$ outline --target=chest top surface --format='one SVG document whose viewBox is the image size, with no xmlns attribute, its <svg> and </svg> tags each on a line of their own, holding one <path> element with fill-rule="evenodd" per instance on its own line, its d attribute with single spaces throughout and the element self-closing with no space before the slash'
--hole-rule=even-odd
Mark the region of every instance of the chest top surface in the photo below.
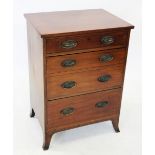
<svg viewBox="0 0 155 155">
<path fill-rule="evenodd" d="M 60 34 L 65 33 L 86 31 L 97 30 L 113 29 L 120 28 L 133 28 L 133 25 L 132 25 L 125 21 L 121 19 L 102 9 L 92 9 L 88 10 L 82 10 L 68 11 L 48 12 L 37 13 L 25 14 L 26 19 L 33 25 L 40 34 L 42 36 L 44 36 L 52 34 Z"/>
</svg>

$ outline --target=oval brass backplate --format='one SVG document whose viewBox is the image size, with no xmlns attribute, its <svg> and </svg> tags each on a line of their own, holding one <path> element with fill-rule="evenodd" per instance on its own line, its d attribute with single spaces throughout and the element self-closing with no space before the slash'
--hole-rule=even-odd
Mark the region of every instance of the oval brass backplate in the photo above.
<svg viewBox="0 0 155 155">
<path fill-rule="evenodd" d="M 95 107 L 100 108 L 107 106 L 109 103 L 108 101 L 99 101 L 101 102 L 97 102 L 95 106 Z"/>
<path fill-rule="evenodd" d="M 59 112 L 64 115 L 64 116 L 69 115 L 73 113 L 75 109 L 72 107 L 68 107 L 63 109 Z"/>
<path fill-rule="evenodd" d="M 106 82 L 110 80 L 111 79 L 111 75 L 102 75 L 104 76 L 100 76 L 98 79 L 99 82 Z"/>
<path fill-rule="evenodd" d="M 108 62 L 112 61 L 114 57 L 112 55 L 108 54 L 105 54 L 101 56 L 100 59 L 101 62 Z"/>
<path fill-rule="evenodd" d="M 67 81 L 62 84 L 61 85 L 62 88 L 66 88 L 69 89 L 75 86 L 76 84 L 76 82 L 74 81 Z"/>
<path fill-rule="evenodd" d="M 67 59 L 65 60 L 60 64 L 64 67 L 71 67 L 76 65 L 76 60 L 71 59 Z"/>
<path fill-rule="evenodd" d="M 114 42 L 114 38 L 111 36 L 103 36 L 101 39 L 101 43 L 107 45 L 112 44 Z"/>
<path fill-rule="evenodd" d="M 70 49 L 76 47 L 77 45 L 77 41 L 73 40 L 67 40 L 63 42 L 62 41 L 61 47 L 66 49 Z"/>
</svg>

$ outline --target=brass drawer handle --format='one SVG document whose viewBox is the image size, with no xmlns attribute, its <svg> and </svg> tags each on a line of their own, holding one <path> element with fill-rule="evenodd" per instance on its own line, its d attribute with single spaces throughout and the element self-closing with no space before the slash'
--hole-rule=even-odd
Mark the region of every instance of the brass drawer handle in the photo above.
<svg viewBox="0 0 155 155">
<path fill-rule="evenodd" d="M 103 36 L 101 39 L 101 43 L 107 45 L 112 44 L 114 42 L 114 38 L 111 36 Z"/>
<path fill-rule="evenodd" d="M 76 82 L 74 81 L 68 81 L 64 82 L 61 86 L 62 88 L 66 88 L 69 89 L 75 86 L 76 84 Z"/>
<path fill-rule="evenodd" d="M 76 60 L 68 59 L 66 60 L 65 60 L 60 64 L 64 67 L 71 67 L 75 65 L 76 65 Z"/>
<path fill-rule="evenodd" d="M 108 101 L 100 101 L 102 102 L 97 102 L 95 106 L 95 107 L 100 108 L 107 106 L 109 103 Z"/>
<path fill-rule="evenodd" d="M 106 82 L 110 80 L 111 79 L 111 75 L 102 75 L 104 76 L 100 76 L 98 79 L 99 82 Z"/>
<path fill-rule="evenodd" d="M 59 112 L 64 115 L 64 116 L 69 115 L 73 113 L 75 109 L 72 107 L 68 107 L 63 109 Z"/>
<path fill-rule="evenodd" d="M 73 40 L 67 40 L 63 42 L 62 41 L 61 47 L 66 49 L 70 49 L 76 47 L 77 45 L 77 41 Z"/>
<path fill-rule="evenodd" d="M 100 59 L 101 62 L 107 62 L 112 61 L 114 57 L 112 55 L 108 54 L 105 54 L 101 56 Z"/>
</svg>

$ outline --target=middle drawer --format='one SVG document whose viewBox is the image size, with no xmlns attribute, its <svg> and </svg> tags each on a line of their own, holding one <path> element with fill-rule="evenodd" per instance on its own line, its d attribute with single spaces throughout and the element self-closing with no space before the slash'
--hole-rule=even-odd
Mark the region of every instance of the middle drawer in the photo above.
<svg viewBox="0 0 155 155">
<path fill-rule="evenodd" d="M 125 62 L 127 53 L 125 49 L 123 48 L 119 49 L 117 49 L 101 51 L 85 53 L 78 54 L 64 55 L 65 56 L 49 57 L 47 59 L 47 74 L 51 74 L 59 72 L 63 72 L 68 71 L 85 69 L 94 67 L 98 67 L 108 65 L 116 64 Z"/>
<path fill-rule="evenodd" d="M 67 97 L 77 95 L 84 94 L 89 92 L 93 92 L 101 90 L 111 89 L 114 88 L 122 86 L 124 68 L 124 64 L 119 64 L 117 65 L 113 65 L 107 66 L 92 70 L 88 70 L 84 72 L 80 71 L 81 72 L 64 73 L 54 74 L 54 76 L 48 76 L 47 79 L 47 94 L 48 100 L 50 100 Z"/>
</svg>

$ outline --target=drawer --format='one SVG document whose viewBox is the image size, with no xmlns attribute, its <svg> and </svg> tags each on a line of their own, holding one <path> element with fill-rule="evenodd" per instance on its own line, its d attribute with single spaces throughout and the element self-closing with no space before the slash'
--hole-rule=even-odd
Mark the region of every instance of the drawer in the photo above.
<svg viewBox="0 0 155 155">
<path fill-rule="evenodd" d="M 63 74 L 54 74 L 54 76 L 48 76 L 47 79 L 47 96 L 49 100 L 67 97 L 70 96 L 78 95 L 90 92 L 109 89 L 121 86 L 122 84 L 124 68 L 124 64 L 120 64 L 118 65 L 110 66 L 106 66 L 102 68 L 99 68 L 94 70 L 90 70 L 82 72 L 75 72 Z"/>
<path fill-rule="evenodd" d="M 85 69 L 90 68 L 102 66 L 109 65 L 111 65 L 119 63 L 124 63 L 126 59 L 126 51 L 123 47 L 122 49 L 117 49 L 101 51 L 85 53 L 77 54 L 66 55 L 62 56 L 54 57 L 48 57 L 47 60 L 47 72 L 48 74 L 52 73 L 63 72 L 68 71 Z"/>
<path fill-rule="evenodd" d="M 97 48 L 103 48 L 101 49 L 107 48 L 105 49 L 112 48 L 126 47 L 128 40 L 128 31 L 115 31 L 117 32 L 109 31 L 104 32 L 92 33 L 85 34 L 81 35 L 72 35 L 74 36 L 69 35 L 56 37 L 46 39 L 46 49 L 47 53 L 55 53 L 71 51 L 76 50 L 90 49 Z"/>
<path fill-rule="evenodd" d="M 97 121 L 109 119 L 112 119 L 114 116 L 119 115 L 120 104 L 121 100 L 121 89 L 115 89 L 113 90 L 100 92 L 77 96 L 68 98 L 50 101 L 48 102 L 47 107 L 47 115 L 48 129 L 52 129 L 52 131 L 56 129 L 61 129 L 61 128 L 78 126 L 82 124 L 92 123 Z"/>
</svg>

